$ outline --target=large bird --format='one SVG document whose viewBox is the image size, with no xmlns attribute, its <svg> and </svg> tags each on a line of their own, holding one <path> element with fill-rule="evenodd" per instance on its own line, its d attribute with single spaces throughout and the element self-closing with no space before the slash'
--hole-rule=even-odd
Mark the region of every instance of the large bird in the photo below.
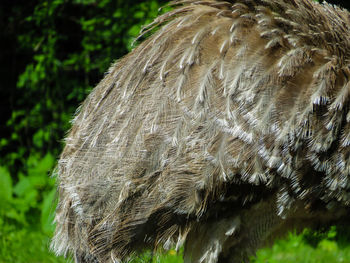
<svg viewBox="0 0 350 263">
<path fill-rule="evenodd" d="M 350 212 L 350 12 L 325 3 L 321 4 L 308 0 L 237 0 L 233 1 L 193 0 L 172 1 L 173 10 L 158 17 L 144 32 L 156 31 L 131 52 L 111 66 L 105 77 L 89 95 L 76 115 L 58 164 L 58 180 L 59 202 L 55 219 L 57 225 L 52 247 L 59 254 L 73 254 L 76 262 L 125 262 L 135 254 L 147 249 L 164 249 L 184 247 L 184 262 L 189 263 L 219 263 L 247 262 L 258 248 L 272 242 L 278 236 L 293 228 L 312 227 L 340 222 L 347 219 Z"/>
</svg>

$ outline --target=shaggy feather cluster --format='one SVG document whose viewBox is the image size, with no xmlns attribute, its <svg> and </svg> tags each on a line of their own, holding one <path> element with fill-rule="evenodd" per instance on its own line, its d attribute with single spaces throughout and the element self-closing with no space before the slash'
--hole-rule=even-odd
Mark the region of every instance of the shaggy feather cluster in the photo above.
<svg viewBox="0 0 350 263">
<path fill-rule="evenodd" d="M 255 251 L 292 227 L 314 226 L 340 220 L 349 215 L 350 193 L 350 13 L 340 8 L 307 0 L 252 0 L 220 1 L 181 0 L 170 3 L 176 7 L 171 11 L 158 17 L 143 33 L 159 27 L 157 31 L 125 57 L 112 65 L 107 74 L 85 101 L 76 115 L 58 166 L 59 200 L 55 221 L 57 225 L 52 247 L 59 254 L 73 253 L 76 262 L 125 262 L 134 254 L 148 248 L 153 249 L 185 246 L 184 257 L 186 263 L 246 262 Z"/>
</svg>

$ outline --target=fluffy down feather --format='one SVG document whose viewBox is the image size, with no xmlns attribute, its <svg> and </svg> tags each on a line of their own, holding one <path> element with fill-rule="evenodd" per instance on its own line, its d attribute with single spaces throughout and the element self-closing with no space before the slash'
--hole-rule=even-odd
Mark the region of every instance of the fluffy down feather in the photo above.
<svg viewBox="0 0 350 263">
<path fill-rule="evenodd" d="M 259 0 L 213 1 L 183 0 L 173 2 L 174 10 L 157 18 L 147 29 L 159 27 L 158 31 L 142 43 L 129 54 L 112 65 L 107 74 L 87 98 L 76 115 L 57 168 L 59 199 L 55 220 L 58 226 L 51 247 L 59 254 L 73 253 L 76 262 L 125 262 L 134 254 L 148 248 L 153 249 L 185 246 L 184 259 L 186 263 L 246 262 L 256 249 L 272 241 L 277 236 L 293 227 L 313 226 L 341 220 L 349 216 L 350 192 L 350 14 L 346 11 L 326 3 L 322 5 L 308 0 Z"/>
</svg>

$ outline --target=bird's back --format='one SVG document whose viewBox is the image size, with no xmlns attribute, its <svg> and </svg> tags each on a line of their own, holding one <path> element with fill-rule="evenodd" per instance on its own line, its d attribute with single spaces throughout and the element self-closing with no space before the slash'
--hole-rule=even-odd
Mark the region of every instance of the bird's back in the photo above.
<svg viewBox="0 0 350 263">
<path fill-rule="evenodd" d="M 113 262 L 127 259 L 131 254 L 144 248 L 180 246 L 185 242 L 185 262 L 230 262 L 246 260 L 259 247 L 292 224 L 298 225 L 300 220 L 325 222 L 340 216 L 343 207 L 349 207 L 350 114 L 349 109 L 350 87 L 350 16 L 348 12 L 326 4 L 322 5 L 306 0 L 241 0 L 228 2 L 183 0 L 175 2 L 176 8 L 157 18 L 150 28 L 161 25 L 157 31 L 129 54 L 111 66 L 108 73 L 84 102 L 74 120 L 58 165 L 59 201 L 56 216 L 57 229 L 52 245 L 58 254 L 73 252 L 77 262 Z"/>
</svg>

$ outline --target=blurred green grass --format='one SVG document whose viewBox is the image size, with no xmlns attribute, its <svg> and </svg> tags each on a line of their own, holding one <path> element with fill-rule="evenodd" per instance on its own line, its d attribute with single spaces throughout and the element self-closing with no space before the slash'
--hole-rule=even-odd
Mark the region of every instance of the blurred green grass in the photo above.
<svg viewBox="0 0 350 263">
<path fill-rule="evenodd" d="M 307 263 L 335 263 L 339 262 L 350 263 L 350 246 L 348 241 L 347 234 L 342 229 L 338 230 L 334 227 L 327 231 L 322 233 L 306 230 L 301 234 L 289 233 L 286 238 L 276 241 L 272 247 L 259 250 L 255 258 L 251 258 L 251 262 L 256 263 L 290 263 L 294 262 Z M 62 257 L 56 257 L 49 249 L 50 236 L 37 229 L 23 228 L 18 228 L 14 225 L 5 224 L 0 220 L 0 263 L 53 263 L 74 262 L 71 258 L 65 259 Z M 182 263 L 182 252 L 177 253 L 175 250 L 170 250 L 161 254 L 157 253 L 152 256 L 149 251 L 140 256 L 135 257 L 130 263 Z"/>
<path fill-rule="evenodd" d="M 252 262 L 257 263 L 293 263 L 297 262 L 306 263 L 323 263 L 350 262 L 350 246 L 336 238 L 338 235 L 340 239 L 344 238 L 342 234 L 334 235 L 334 228 L 325 233 L 324 239 L 320 239 L 316 237 L 317 233 L 314 233 L 309 230 L 305 230 L 302 234 L 298 235 L 294 233 L 289 233 L 287 238 L 277 241 L 272 247 L 259 250 L 256 257 Z M 309 240 L 311 239 L 317 239 L 315 240 Z"/>
<path fill-rule="evenodd" d="M 54 263 L 73 262 L 71 261 L 67 261 L 62 257 L 57 257 L 49 251 L 49 247 L 50 237 L 38 230 L 27 228 L 18 228 L 18 226 L 7 224 L 2 223 L 0 226 L 0 263 Z"/>
</svg>

